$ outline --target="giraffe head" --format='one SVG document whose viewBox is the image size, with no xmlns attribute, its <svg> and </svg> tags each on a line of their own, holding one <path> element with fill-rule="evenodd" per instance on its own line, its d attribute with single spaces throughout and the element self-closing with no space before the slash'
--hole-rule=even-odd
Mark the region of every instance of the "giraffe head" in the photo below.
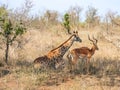
<svg viewBox="0 0 120 90">
<path fill-rule="evenodd" d="M 82 42 L 82 39 L 79 37 L 78 32 L 79 31 L 75 31 L 73 32 L 74 40 L 75 41 Z"/>
</svg>

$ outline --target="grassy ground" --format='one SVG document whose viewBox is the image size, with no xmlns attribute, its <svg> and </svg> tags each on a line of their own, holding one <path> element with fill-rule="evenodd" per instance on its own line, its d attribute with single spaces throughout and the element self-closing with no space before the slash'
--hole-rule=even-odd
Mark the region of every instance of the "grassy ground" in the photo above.
<svg viewBox="0 0 120 90">
<path fill-rule="evenodd" d="M 63 29 L 57 26 L 56 26 L 46 31 L 32 30 L 31 30 L 25 34 L 22 38 L 23 38 L 23 41 L 18 44 L 14 43 L 13 47 L 10 47 L 10 59 L 9 61 L 10 65 L 6 67 L 3 67 L 2 64 L 0 66 L 0 90 L 67 90 L 65 89 L 72 90 L 119 90 L 120 86 L 120 54 L 119 56 L 120 50 L 113 43 L 106 39 L 103 33 L 99 28 L 94 30 L 79 30 L 79 35 L 83 41 L 82 43 L 74 43 L 72 47 L 70 49 L 76 48 L 77 47 L 86 46 L 90 47 L 92 46 L 90 42 L 87 37 L 88 33 L 90 36 L 94 35 L 97 39 L 98 37 L 98 43 L 99 51 L 96 51 L 94 56 L 92 57 L 89 70 L 89 75 L 86 74 L 84 70 L 84 65 L 81 64 L 81 61 L 80 63 L 77 71 L 73 73 L 70 73 L 67 67 L 67 61 L 66 56 L 65 54 L 64 58 L 66 61 L 66 68 L 62 70 L 44 70 L 37 72 L 34 69 L 32 65 L 33 60 L 37 57 L 45 54 L 52 49 L 58 46 L 70 37 L 63 30 Z M 2 61 L 3 55 L 4 50 L 0 50 L 1 63 Z M 116 35 L 116 37 L 120 37 L 118 36 Z M 60 28 L 60 30 L 57 29 Z"/>
</svg>

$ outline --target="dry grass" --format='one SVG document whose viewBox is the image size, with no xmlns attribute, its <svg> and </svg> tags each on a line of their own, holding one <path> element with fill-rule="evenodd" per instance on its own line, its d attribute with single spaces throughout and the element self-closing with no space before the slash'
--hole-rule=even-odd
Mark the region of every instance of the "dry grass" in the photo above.
<svg viewBox="0 0 120 90">
<path fill-rule="evenodd" d="M 27 62 L 21 62 L 19 61 L 16 65 L 16 67 L 9 67 L 9 69 L 4 70 L 1 72 L 5 72 L 8 70 L 10 71 L 5 75 L 6 74 L 1 75 L 0 82 L 0 89 L 5 90 L 29 90 L 66 90 L 64 89 L 73 90 L 97 90 L 95 89 L 102 90 L 118 90 L 120 87 L 120 61 L 114 60 L 112 60 L 114 61 L 105 59 L 103 60 L 97 59 L 96 61 L 92 61 L 90 65 L 90 70 L 89 68 L 90 75 L 84 74 L 84 71 L 81 72 L 81 66 L 80 66 L 78 71 L 73 73 L 68 72 L 68 70 L 55 71 L 53 70 L 41 70 L 38 72 L 36 72 L 33 68 L 31 63 Z"/>
<path fill-rule="evenodd" d="M 10 49 L 10 61 L 9 59 L 10 66 L 8 67 L 2 67 L 2 64 L 0 64 L 0 90 L 67 90 L 65 89 L 72 90 L 119 90 L 120 86 L 120 57 L 119 53 L 120 53 L 119 49 L 115 47 L 112 43 L 107 41 L 102 35 L 101 31 L 98 27 L 94 30 L 81 30 L 79 31 L 79 35 L 83 41 L 82 43 L 74 43 L 74 44 L 70 49 L 78 47 L 85 46 L 91 47 L 91 45 L 87 38 L 88 33 L 91 37 L 93 35 L 98 38 L 98 43 L 99 51 L 96 51 L 94 56 L 92 57 L 89 70 L 90 74 L 90 75 L 85 74 L 83 68 L 84 70 L 84 64 L 83 67 L 81 63 L 79 64 L 79 68 L 76 72 L 72 73 L 68 72 L 69 70 L 66 68 L 62 70 L 39 70 L 39 72 L 35 71 L 32 65 L 33 60 L 37 57 L 45 54 L 52 49 L 58 46 L 70 37 L 66 34 L 61 27 L 57 26 L 53 27 L 48 30 L 41 30 L 43 31 L 37 30 L 30 30 L 22 37 L 23 41 L 21 42 L 20 47 L 16 47 L 20 45 L 17 45 L 15 42 L 14 44 Z M 1 62 L 2 62 L 4 50 L 0 50 L 0 52 Z M 67 62 L 66 56 L 64 56 L 64 58 Z"/>
</svg>

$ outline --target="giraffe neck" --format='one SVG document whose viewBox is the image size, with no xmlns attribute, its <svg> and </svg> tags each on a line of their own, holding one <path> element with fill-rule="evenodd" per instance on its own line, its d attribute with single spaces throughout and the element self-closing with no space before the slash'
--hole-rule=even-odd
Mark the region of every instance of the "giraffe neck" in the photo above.
<svg viewBox="0 0 120 90">
<path fill-rule="evenodd" d="M 67 42 L 62 45 L 59 50 L 60 50 L 60 55 L 63 56 L 64 56 L 64 55 L 72 45 L 74 41 L 73 38 L 74 40 L 74 35 L 73 37 L 69 37 L 71 38 L 67 40 Z"/>
<path fill-rule="evenodd" d="M 71 37 L 59 46 L 56 48 L 50 51 L 49 53 L 57 51 L 59 52 L 58 57 L 60 56 L 61 57 L 65 56 L 64 55 L 67 51 L 72 45 L 74 41 L 74 35 L 71 36 Z"/>
</svg>

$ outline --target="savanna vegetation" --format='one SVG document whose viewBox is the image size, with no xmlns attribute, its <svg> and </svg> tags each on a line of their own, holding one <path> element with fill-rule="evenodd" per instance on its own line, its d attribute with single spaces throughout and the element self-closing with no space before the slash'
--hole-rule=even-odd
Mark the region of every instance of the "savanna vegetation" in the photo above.
<svg viewBox="0 0 120 90">
<path fill-rule="evenodd" d="M 21 7 L 14 10 L 8 9 L 6 5 L 0 5 L 0 90 L 67 90 L 65 89 L 72 90 L 119 90 L 120 88 L 120 30 L 120 15 L 114 11 L 109 11 L 104 14 L 104 16 L 100 16 L 97 9 L 92 6 L 88 6 L 88 8 L 85 14 L 85 20 L 82 20 L 81 14 L 84 8 L 77 6 L 71 6 L 65 13 L 61 14 L 57 11 L 49 10 L 45 10 L 45 11 L 34 16 L 31 15 L 30 12 L 34 6 L 31 1 L 25 0 L 25 3 Z M 88 46 L 90 49 L 92 45 L 88 39 L 88 34 L 91 36 L 95 36 L 98 40 L 98 44 L 99 50 L 95 52 L 90 61 L 89 68 L 89 75 L 84 71 L 85 66 L 82 60 L 79 61 L 78 69 L 71 73 L 69 72 L 68 65 L 68 61 L 66 57 L 67 51 L 64 57 L 65 62 L 65 69 L 55 70 L 48 69 L 35 71 L 33 67 L 33 63 L 34 59 L 47 53 L 51 50 L 57 47 L 70 37 L 71 33 L 75 30 L 77 30 L 81 39 L 82 39 L 82 43 L 74 43 L 70 49 L 70 50 L 77 47 Z"/>
</svg>

